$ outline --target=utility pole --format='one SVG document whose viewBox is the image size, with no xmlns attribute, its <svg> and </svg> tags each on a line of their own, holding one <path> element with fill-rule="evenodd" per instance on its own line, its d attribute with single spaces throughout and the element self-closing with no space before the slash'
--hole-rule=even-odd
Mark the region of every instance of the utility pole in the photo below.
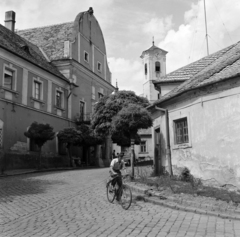
<svg viewBox="0 0 240 237">
<path fill-rule="evenodd" d="M 204 7 L 205 21 L 206 37 L 207 51 L 207 55 L 209 55 L 209 51 L 208 40 L 207 25 L 207 20 L 206 13 L 206 9 L 205 0 L 204 1 Z"/>
</svg>

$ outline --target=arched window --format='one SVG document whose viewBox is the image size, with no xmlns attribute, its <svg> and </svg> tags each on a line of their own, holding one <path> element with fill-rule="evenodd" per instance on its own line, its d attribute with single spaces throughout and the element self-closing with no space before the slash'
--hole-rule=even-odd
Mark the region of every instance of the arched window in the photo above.
<svg viewBox="0 0 240 237">
<path fill-rule="evenodd" d="M 159 73 L 160 73 L 161 69 L 160 67 L 160 63 L 161 62 L 157 61 L 155 63 L 155 71 Z"/>
<path fill-rule="evenodd" d="M 145 75 L 147 75 L 147 63 L 145 63 Z"/>
</svg>

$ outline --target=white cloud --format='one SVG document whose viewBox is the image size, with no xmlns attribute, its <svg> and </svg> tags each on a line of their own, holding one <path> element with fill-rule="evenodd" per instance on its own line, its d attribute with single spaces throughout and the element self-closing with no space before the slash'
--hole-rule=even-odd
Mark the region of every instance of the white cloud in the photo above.
<svg viewBox="0 0 240 237">
<path fill-rule="evenodd" d="M 108 58 L 110 70 L 112 72 L 113 76 L 112 80 L 112 84 L 115 85 L 117 79 L 119 89 L 122 90 L 131 90 L 136 92 L 136 94 L 142 94 L 143 90 L 142 88 L 143 80 L 143 67 L 140 61 L 133 61 L 127 60 L 123 58 Z"/>
<path fill-rule="evenodd" d="M 160 42 L 158 46 L 168 51 L 167 58 L 167 73 L 168 73 L 176 69 L 199 59 L 207 55 L 207 45 L 206 47 L 204 12 L 203 0 L 202 0 L 197 3 L 192 5 L 191 10 L 187 11 L 184 16 L 186 23 L 179 26 L 178 30 L 169 30 L 164 39 Z M 234 43 L 240 39 L 240 34 L 236 35 L 236 32 L 240 32 L 240 20 L 239 22 L 240 2 L 237 0 L 231 0 L 231 4 L 227 1 L 221 1 L 211 0 L 213 1 L 208 1 L 206 6 L 207 18 L 209 50 L 210 54 L 215 52 Z"/>
<path fill-rule="evenodd" d="M 168 16 L 164 18 L 153 18 L 148 22 L 144 24 L 142 29 L 144 33 L 145 33 L 151 36 L 154 36 L 156 40 L 161 40 L 165 35 L 167 31 L 171 29 L 173 25 L 172 20 L 172 16 Z"/>
</svg>

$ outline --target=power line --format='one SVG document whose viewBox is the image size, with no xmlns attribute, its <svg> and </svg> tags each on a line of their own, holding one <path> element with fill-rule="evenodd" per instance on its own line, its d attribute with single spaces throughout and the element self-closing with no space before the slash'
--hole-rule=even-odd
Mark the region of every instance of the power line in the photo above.
<svg viewBox="0 0 240 237">
<path fill-rule="evenodd" d="M 188 63 L 189 63 L 191 56 L 193 48 L 193 46 L 195 42 L 195 37 L 197 33 L 198 29 L 197 31 L 197 26 L 196 29 L 194 32 L 192 43 L 190 49 L 190 54 L 188 59 Z M 199 19 L 197 15 L 196 17 L 197 21 L 196 25 L 198 25 L 198 21 Z"/>
<path fill-rule="evenodd" d="M 219 16 L 220 20 L 221 20 L 224 27 L 233 45 L 233 43 L 232 39 L 223 21 L 217 8 L 213 0 L 213 4 Z"/>
</svg>

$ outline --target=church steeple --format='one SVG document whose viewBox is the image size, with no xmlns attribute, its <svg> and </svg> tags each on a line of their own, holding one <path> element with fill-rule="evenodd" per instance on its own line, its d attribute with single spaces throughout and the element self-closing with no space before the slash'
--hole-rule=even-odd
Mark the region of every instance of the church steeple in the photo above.
<svg viewBox="0 0 240 237">
<path fill-rule="evenodd" d="M 142 52 L 142 53 L 141 57 L 143 61 L 143 76 L 144 80 L 143 87 L 143 93 L 144 97 L 147 97 L 150 101 L 154 101 L 158 99 L 158 91 L 155 90 L 152 81 L 155 80 L 159 80 L 166 75 L 166 57 L 167 51 L 164 50 L 156 46 L 155 47 L 154 36 L 152 39 L 152 46 L 148 49 Z"/>
</svg>

